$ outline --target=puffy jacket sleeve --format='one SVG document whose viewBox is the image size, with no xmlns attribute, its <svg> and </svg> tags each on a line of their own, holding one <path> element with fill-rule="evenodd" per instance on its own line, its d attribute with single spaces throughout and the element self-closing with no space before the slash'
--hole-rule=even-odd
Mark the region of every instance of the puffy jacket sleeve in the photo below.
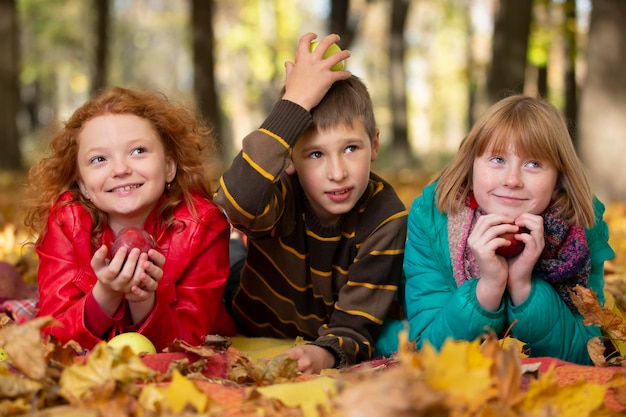
<svg viewBox="0 0 626 417">
<path fill-rule="evenodd" d="M 583 318 L 580 314 L 572 312 L 549 283 L 538 277 L 534 277 L 531 292 L 525 302 L 517 306 L 508 305 L 509 321 L 518 320 L 512 330 L 512 334 L 519 339 L 527 343 L 531 356 L 549 356 L 572 362 L 590 365 L 591 361 L 587 349 L 587 343 L 589 339 L 600 335 L 601 329 L 595 326 L 587 326 L 583 324 Z M 591 256 L 591 270 L 587 286 L 597 294 L 599 302 L 604 303 L 604 261 L 614 258 L 614 253 L 608 243 L 609 234 L 607 224 L 603 221 L 604 206 L 597 198 L 594 202 L 596 217 L 596 224 L 590 229 L 585 230 Z"/>
<path fill-rule="evenodd" d="M 49 217 L 46 234 L 36 249 L 39 259 L 38 281 L 39 295 L 39 316 L 53 316 L 61 325 L 43 329 L 44 335 L 52 334 L 63 343 L 73 339 L 85 348 L 92 348 L 104 336 L 93 334 L 85 325 L 85 308 L 88 296 L 96 282 L 96 277 L 90 265 L 92 254 L 90 239 L 90 229 L 91 221 L 88 213 L 77 204 L 63 206 Z M 112 318 L 109 323 L 100 323 L 104 328 L 113 326 L 114 322 Z"/>
<path fill-rule="evenodd" d="M 150 339 L 159 351 L 176 338 L 184 340 L 193 345 L 201 344 L 205 335 L 213 333 L 231 336 L 235 333 L 234 323 L 226 313 L 222 301 L 223 292 L 229 272 L 228 244 L 229 240 L 229 226 L 224 216 L 215 205 L 211 204 L 198 213 L 203 215 L 199 222 L 188 220 L 183 230 L 169 229 L 165 232 L 168 236 L 159 238 L 158 242 L 166 242 L 167 247 L 163 247 L 163 252 L 166 256 L 163 279 L 159 283 L 155 305 L 147 318 L 142 321 L 140 327 L 136 330 Z"/>
<path fill-rule="evenodd" d="M 477 279 L 468 280 L 459 287 L 454 280 L 447 241 L 447 219 L 434 207 L 434 184 L 425 189 L 423 195 L 415 200 L 410 211 L 408 221 L 408 237 L 405 251 L 404 270 L 406 276 L 405 305 L 410 328 L 409 338 L 416 341 L 417 348 L 421 348 L 426 342 L 439 349 L 448 337 L 457 340 L 473 340 L 490 328 L 498 334 L 504 326 L 506 320 L 504 303 L 495 311 L 487 311 L 480 306 L 475 294 Z"/>
</svg>

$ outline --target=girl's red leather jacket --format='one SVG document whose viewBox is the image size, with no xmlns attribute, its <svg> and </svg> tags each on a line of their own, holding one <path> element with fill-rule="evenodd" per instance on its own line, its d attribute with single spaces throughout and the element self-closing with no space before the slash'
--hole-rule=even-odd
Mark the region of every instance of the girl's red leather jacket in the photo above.
<svg viewBox="0 0 626 417">
<path fill-rule="evenodd" d="M 223 291 L 229 272 L 229 226 L 222 212 L 211 202 L 198 196 L 193 197 L 199 220 L 194 219 L 186 205 L 176 208 L 175 217 L 180 224 L 166 229 L 157 219 L 153 210 L 143 226 L 156 240 L 159 251 L 167 258 L 163 267 L 164 277 L 159 281 L 154 308 L 140 323 L 132 323 L 127 305 L 123 303 L 114 317 L 104 314 L 91 292 L 98 278 L 89 264 L 96 249 L 91 243 L 91 217 L 80 203 L 74 202 L 71 192 L 65 192 L 51 213 L 45 235 L 36 249 L 39 257 L 38 285 L 40 298 L 38 316 L 53 316 L 62 326 L 45 327 L 44 334 L 53 334 L 62 344 L 73 339 L 84 348 L 90 349 L 97 343 L 124 332 L 133 331 L 141 333 L 152 341 L 158 352 L 175 339 L 181 339 L 195 346 L 200 345 L 207 334 L 235 335 L 235 325 L 222 304 Z M 106 226 L 101 242 L 110 248 L 115 237 L 112 230 Z"/>
</svg>

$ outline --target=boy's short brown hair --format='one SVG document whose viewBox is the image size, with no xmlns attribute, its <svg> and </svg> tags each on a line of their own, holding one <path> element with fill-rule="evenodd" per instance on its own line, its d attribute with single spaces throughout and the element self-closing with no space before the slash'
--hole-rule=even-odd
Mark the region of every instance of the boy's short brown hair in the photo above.
<svg viewBox="0 0 626 417">
<path fill-rule="evenodd" d="M 353 75 L 345 80 L 335 81 L 318 105 L 311 110 L 313 120 L 313 124 L 307 131 L 307 133 L 313 130 L 324 131 L 330 128 L 338 126 L 352 126 L 355 121 L 360 121 L 363 125 L 365 131 L 371 140 L 375 139 L 376 131 L 376 124 L 373 107 L 370 95 L 366 86 L 358 77 Z"/>
</svg>

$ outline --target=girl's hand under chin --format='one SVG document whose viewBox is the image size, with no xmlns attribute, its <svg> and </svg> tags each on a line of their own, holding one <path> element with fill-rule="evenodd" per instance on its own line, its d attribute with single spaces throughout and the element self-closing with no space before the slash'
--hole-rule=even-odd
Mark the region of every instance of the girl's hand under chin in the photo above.
<svg viewBox="0 0 626 417">
<path fill-rule="evenodd" d="M 543 216 L 525 213 L 516 219 L 516 225 L 527 228 L 530 233 L 522 233 L 519 237 L 524 243 L 524 249 L 521 254 L 508 260 L 509 265 L 508 270 L 509 276 L 507 282 L 507 289 L 514 305 L 517 305 L 526 300 L 530 291 L 532 272 L 545 246 L 543 220 Z"/>
<path fill-rule="evenodd" d="M 499 307 L 506 288 L 508 276 L 508 265 L 506 259 L 495 254 L 498 247 L 502 245 L 503 239 L 498 237 L 504 233 L 517 231 L 517 227 L 511 224 L 514 220 L 505 216 L 497 215 L 484 215 L 479 217 L 467 240 L 468 247 L 473 254 L 480 273 L 479 281 L 476 288 L 476 296 L 482 307 L 489 311 L 495 311 Z"/>
</svg>

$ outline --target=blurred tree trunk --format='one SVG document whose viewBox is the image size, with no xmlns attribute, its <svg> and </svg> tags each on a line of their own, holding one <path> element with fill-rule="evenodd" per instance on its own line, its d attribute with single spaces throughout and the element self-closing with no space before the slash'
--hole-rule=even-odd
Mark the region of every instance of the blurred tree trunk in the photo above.
<svg viewBox="0 0 626 417">
<path fill-rule="evenodd" d="M 214 0 L 192 0 L 191 4 L 193 55 L 194 92 L 197 106 L 200 113 L 211 125 L 217 138 L 220 156 L 228 155 L 229 149 L 225 149 L 225 144 L 231 142 L 224 140 L 222 128 L 222 115 L 220 110 L 215 77 L 213 15 Z"/>
<path fill-rule="evenodd" d="M 532 0 L 500 0 L 499 9 L 495 18 L 492 53 L 492 59 L 487 81 L 488 99 L 493 104 L 505 94 L 511 92 L 522 92 L 524 87 L 527 50 L 532 12 Z"/>
<path fill-rule="evenodd" d="M 626 62 L 626 0 L 594 0 L 592 5 L 587 50 L 587 77 L 581 92 L 579 116 L 579 140 L 581 156 L 588 169 L 594 192 L 605 202 L 626 201 L 626 181 L 621 180 L 626 176 L 626 165 L 624 161 L 626 150 L 626 80 L 624 74 L 624 62 Z"/>
<path fill-rule="evenodd" d="M 99 90 L 107 85 L 108 50 L 109 46 L 108 38 L 110 19 L 110 0 L 93 0 L 96 21 L 95 30 L 95 46 L 94 67 L 93 76 L 91 84 L 91 91 L 92 95 Z"/>
<path fill-rule="evenodd" d="M 405 27 L 410 4 L 410 0 L 392 0 L 391 8 L 390 43 L 390 82 L 392 125 L 392 140 L 391 144 L 392 148 L 393 160 L 402 165 L 411 163 L 411 154 L 408 140 L 408 136 L 406 83 L 405 56 L 406 44 L 404 38 Z"/>
<path fill-rule="evenodd" d="M 354 41 L 362 15 L 366 13 L 368 4 L 375 0 L 366 0 L 364 5 L 357 9 L 350 10 L 350 0 L 334 0 L 330 2 L 331 6 L 328 28 L 330 33 L 335 33 L 340 35 L 341 39 L 338 44 L 343 49 L 349 49 Z"/>
<path fill-rule="evenodd" d="M 579 147 L 575 124 L 578 118 L 578 88 L 576 80 L 576 59 L 578 54 L 577 35 L 578 37 L 577 24 L 577 17 L 576 0 L 566 0 L 564 5 L 565 9 L 564 39 L 565 41 L 565 72 L 564 76 L 565 92 L 565 107 L 564 111 L 570 133 L 575 146 L 578 150 Z"/>
<path fill-rule="evenodd" d="M 329 33 L 335 33 L 340 35 L 341 39 L 338 44 L 343 49 L 348 49 L 352 43 L 356 28 L 354 24 L 350 24 L 349 16 L 350 8 L 350 0 L 334 0 L 330 2 L 331 6 L 329 25 Z"/>
<path fill-rule="evenodd" d="M 23 167 L 19 143 L 19 136 L 17 121 L 18 110 L 20 106 L 20 98 L 18 80 L 19 53 L 18 46 L 18 19 L 16 5 L 16 0 L 0 0 L 0 171 L 21 171 Z"/>
</svg>

